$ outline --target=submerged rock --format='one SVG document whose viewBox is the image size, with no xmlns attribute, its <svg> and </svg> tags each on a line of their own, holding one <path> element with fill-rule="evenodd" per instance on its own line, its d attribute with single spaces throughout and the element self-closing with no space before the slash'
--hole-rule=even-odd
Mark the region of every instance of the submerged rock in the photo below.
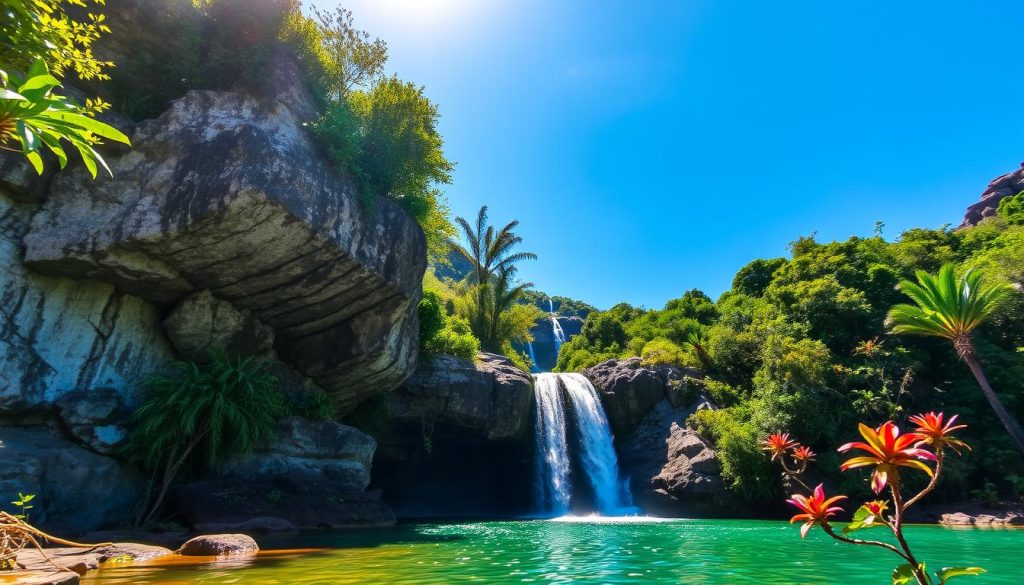
<svg viewBox="0 0 1024 585">
<path fill-rule="evenodd" d="M 244 534 L 217 534 L 215 535 L 204 535 L 193 538 L 187 541 L 175 553 L 185 556 L 218 556 L 244 554 L 254 554 L 259 551 L 259 546 L 253 538 Z"/>
</svg>

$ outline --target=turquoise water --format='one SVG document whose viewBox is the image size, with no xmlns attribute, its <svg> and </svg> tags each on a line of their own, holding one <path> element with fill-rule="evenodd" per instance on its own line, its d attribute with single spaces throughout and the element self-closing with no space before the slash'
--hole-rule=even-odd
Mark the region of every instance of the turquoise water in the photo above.
<svg viewBox="0 0 1024 585">
<path fill-rule="evenodd" d="M 374 585 L 474 583 L 700 584 L 705 585 L 761 584 L 884 585 L 891 582 L 887 576 L 899 559 L 878 548 L 838 544 L 816 529 L 802 542 L 795 526 L 770 521 L 674 520 L 653 522 L 523 521 L 402 525 L 396 528 L 329 535 L 311 535 L 279 542 L 265 541 L 264 547 L 329 547 L 323 551 L 266 553 L 248 560 L 225 560 L 189 566 L 145 564 L 106 567 L 82 580 L 84 585 L 140 584 L 165 585 L 190 583 L 263 585 L 344 584 Z M 960 578 L 960 585 L 1024 585 L 1024 530 L 951 529 L 934 526 L 910 526 L 906 532 L 915 552 L 931 566 L 981 565 L 990 571 L 985 576 Z"/>
</svg>

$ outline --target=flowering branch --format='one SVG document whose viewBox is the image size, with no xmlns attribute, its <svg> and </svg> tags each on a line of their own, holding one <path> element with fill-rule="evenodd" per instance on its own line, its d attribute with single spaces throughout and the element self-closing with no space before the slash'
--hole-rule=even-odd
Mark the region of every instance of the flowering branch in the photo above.
<svg viewBox="0 0 1024 585">
<path fill-rule="evenodd" d="M 892 552 L 907 562 L 893 570 L 893 585 L 931 585 L 935 583 L 925 568 L 925 564 L 918 561 L 903 533 L 903 521 L 906 510 L 917 503 L 936 487 L 943 468 L 943 461 L 947 448 L 960 455 L 961 449 L 971 449 L 967 444 L 953 436 L 953 432 L 967 427 L 956 423 L 957 415 L 947 421 L 942 413 L 932 412 L 909 417 L 916 426 L 915 431 L 901 434 L 899 429 L 891 420 L 874 429 L 860 423 L 859 430 L 864 441 L 846 443 L 837 450 L 842 453 L 854 450 L 866 453 L 849 459 L 840 466 L 842 471 L 864 467 L 872 467 L 871 485 L 874 492 L 879 495 L 887 486 L 893 514 L 886 516 L 890 503 L 884 500 L 867 501 L 854 512 L 852 521 L 838 534 L 828 520 L 844 508 L 832 504 L 847 498 L 844 494 L 826 498 L 822 484 L 811 490 L 800 477 L 814 458 L 814 452 L 791 439 L 788 433 L 774 433 L 762 442 L 763 449 L 771 453 L 771 460 L 780 462 L 783 477 L 795 481 L 812 493 L 808 496 L 795 494 L 787 501 L 802 511 L 791 518 L 791 523 L 802 520 L 801 537 L 817 524 L 833 539 L 850 544 L 880 547 Z M 904 468 L 919 471 L 929 476 L 929 482 L 921 491 L 908 500 L 904 499 L 901 489 L 901 472 Z M 895 537 L 897 545 L 881 541 L 860 539 L 847 536 L 850 532 L 878 526 L 888 527 Z M 979 574 L 985 571 L 977 567 L 945 568 L 935 573 L 938 585 L 944 585 L 953 577 Z M 793 466 L 787 465 L 787 457 L 793 460 Z M 926 464 L 934 461 L 934 468 Z"/>
</svg>

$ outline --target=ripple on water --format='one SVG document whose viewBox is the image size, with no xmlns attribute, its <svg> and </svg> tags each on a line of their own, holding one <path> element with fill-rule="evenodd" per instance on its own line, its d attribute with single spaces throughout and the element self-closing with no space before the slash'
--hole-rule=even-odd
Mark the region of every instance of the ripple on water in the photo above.
<svg viewBox="0 0 1024 585">
<path fill-rule="evenodd" d="M 611 518 L 573 517 L 530 521 L 403 525 L 394 529 L 330 535 L 302 536 L 288 546 L 325 546 L 328 550 L 295 554 L 261 554 L 253 559 L 209 562 L 194 566 L 147 564 L 107 567 L 84 578 L 83 585 L 175 585 L 189 583 L 216 585 L 243 583 L 247 585 L 429 585 L 473 582 L 493 584 L 518 583 L 662 584 L 727 585 L 741 584 L 784 585 L 799 583 L 826 585 L 875 585 L 885 582 L 896 561 L 871 549 L 839 545 L 817 530 L 801 541 L 795 528 L 780 522 L 746 521 L 672 520 L 643 517 Z M 913 526 L 907 529 L 921 556 L 940 566 L 983 565 L 990 573 L 973 579 L 970 585 L 1019 585 L 1024 582 L 1024 565 L 1019 560 L 1024 547 L 1024 531 L 947 530 L 938 527 Z"/>
</svg>

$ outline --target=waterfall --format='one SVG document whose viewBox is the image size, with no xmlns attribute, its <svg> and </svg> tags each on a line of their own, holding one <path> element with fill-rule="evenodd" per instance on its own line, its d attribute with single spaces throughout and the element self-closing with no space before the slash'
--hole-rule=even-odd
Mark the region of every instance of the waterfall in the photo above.
<svg viewBox="0 0 1024 585">
<path fill-rule="evenodd" d="M 596 509 L 603 514 L 620 514 L 630 510 L 632 503 L 619 478 L 617 457 L 614 447 L 609 423 L 596 391 L 590 381 L 581 374 L 569 373 L 562 378 L 574 411 L 580 447 L 581 466 L 594 492 Z"/>
<path fill-rule="evenodd" d="M 538 373 L 540 370 L 536 359 L 532 342 L 527 342 L 527 346 L 528 356 L 531 362 L 531 373 Z"/>
<path fill-rule="evenodd" d="M 543 373 L 534 376 L 535 381 L 536 421 L 536 482 L 535 499 L 539 512 L 548 515 L 563 515 L 568 511 L 571 497 L 570 464 L 566 434 L 565 414 L 557 374 Z"/>
<path fill-rule="evenodd" d="M 552 298 L 549 298 L 549 311 L 552 324 L 552 331 L 555 349 L 556 361 L 560 351 L 561 347 L 566 341 L 565 335 L 563 330 L 554 311 Z"/>
<path fill-rule="evenodd" d="M 570 471 L 572 457 L 577 460 L 579 469 L 593 491 L 595 509 L 603 515 L 618 515 L 636 512 L 627 488 L 619 477 L 617 457 L 608 421 L 596 391 L 590 382 L 580 374 L 563 374 L 544 373 L 535 375 L 536 425 L 536 482 L 535 495 L 538 511 L 546 515 L 561 515 L 570 511 L 573 487 Z M 567 429 L 566 402 L 571 406 L 574 424 L 572 429 Z M 577 449 L 570 454 L 569 432 Z"/>
</svg>

